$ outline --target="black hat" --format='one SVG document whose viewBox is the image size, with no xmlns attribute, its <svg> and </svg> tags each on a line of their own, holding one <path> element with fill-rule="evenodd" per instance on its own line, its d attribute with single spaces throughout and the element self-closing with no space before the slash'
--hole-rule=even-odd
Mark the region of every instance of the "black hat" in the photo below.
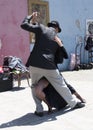
<svg viewBox="0 0 93 130">
<path fill-rule="evenodd" d="M 52 21 L 48 23 L 47 26 L 50 27 L 58 27 L 58 31 L 60 34 L 61 30 L 60 26 L 58 22 L 58 21 Z"/>
</svg>

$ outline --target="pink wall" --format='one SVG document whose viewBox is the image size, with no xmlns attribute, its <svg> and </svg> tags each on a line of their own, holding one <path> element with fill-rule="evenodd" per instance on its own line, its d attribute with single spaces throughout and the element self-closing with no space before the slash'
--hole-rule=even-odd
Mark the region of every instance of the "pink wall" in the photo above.
<svg viewBox="0 0 93 130">
<path fill-rule="evenodd" d="M 24 18 L 28 13 L 28 9 L 27 0 L 0 0 L 0 37 L 1 41 L 0 48 L 0 65 L 2 65 L 3 60 L 4 56 L 9 55 L 20 57 L 23 61 L 25 65 L 25 63 L 26 61 L 30 51 L 29 38 L 29 33 L 25 31 L 20 28 L 20 25 Z"/>
</svg>

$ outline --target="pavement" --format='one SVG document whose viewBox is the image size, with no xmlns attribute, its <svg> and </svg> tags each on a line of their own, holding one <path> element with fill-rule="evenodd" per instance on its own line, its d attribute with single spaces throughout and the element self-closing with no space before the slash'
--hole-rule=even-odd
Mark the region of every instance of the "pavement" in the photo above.
<svg viewBox="0 0 93 130">
<path fill-rule="evenodd" d="M 42 117 L 37 117 L 35 114 L 34 116 L 35 105 L 33 100 L 32 97 L 30 88 L 27 83 L 27 80 L 22 80 L 21 86 L 22 87 L 18 88 L 17 83 L 17 81 L 14 81 L 14 85 L 12 90 L 3 92 L 0 93 L 0 129 L 9 130 L 48 130 L 73 130 L 93 130 L 93 69 L 88 69 L 90 70 L 69 71 L 64 72 L 62 73 L 65 78 L 71 85 L 75 87 L 75 88 L 86 101 L 86 106 L 82 108 L 73 110 L 70 110 L 70 108 L 67 108 L 63 110 L 53 112 L 52 114 L 48 115 L 47 112 L 47 108 L 46 104 L 43 103 L 45 115 Z"/>
</svg>

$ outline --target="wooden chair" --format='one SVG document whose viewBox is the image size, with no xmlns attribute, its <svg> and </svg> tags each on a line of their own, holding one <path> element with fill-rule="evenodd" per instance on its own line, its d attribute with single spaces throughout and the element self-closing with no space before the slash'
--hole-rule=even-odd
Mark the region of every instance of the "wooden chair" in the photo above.
<svg viewBox="0 0 93 130">
<path fill-rule="evenodd" d="M 28 85 L 30 88 L 30 84 L 29 80 L 30 76 L 29 71 L 23 72 L 17 71 L 19 70 L 15 70 L 11 73 L 13 73 L 14 80 L 15 78 L 18 82 L 18 87 L 22 86 L 21 85 L 21 81 L 26 78 Z"/>
</svg>

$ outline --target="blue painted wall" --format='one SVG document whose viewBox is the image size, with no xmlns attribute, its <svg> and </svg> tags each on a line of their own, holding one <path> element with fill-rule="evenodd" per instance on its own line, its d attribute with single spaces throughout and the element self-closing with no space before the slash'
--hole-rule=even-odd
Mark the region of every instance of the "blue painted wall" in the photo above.
<svg viewBox="0 0 93 130">
<path fill-rule="evenodd" d="M 67 50 L 69 55 L 69 59 L 64 61 L 65 62 L 61 65 L 59 65 L 60 69 L 64 70 L 68 70 L 69 68 L 70 59 L 70 55 L 71 53 L 75 53 L 75 49 L 77 41 L 76 42 L 76 37 L 78 36 L 82 36 L 83 40 L 85 39 L 84 38 L 86 34 L 86 19 L 93 19 L 93 0 L 57 0 L 45 0 L 49 2 L 50 19 L 50 21 L 53 20 L 58 20 L 60 24 L 61 28 L 62 26 L 62 31 L 59 35 L 63 42 Z M 87 53 L 84 48 L 83 50 L 82 48 L 82 58 L 81 62 L 84 63 L 84 62 L 86 63 L 88 62 Z M 85 59 L 84 60 L 83 55 L 85 55 Z M 83 42 L 83 46 L 84 44 L 84 40 Z"/>
</svg>

